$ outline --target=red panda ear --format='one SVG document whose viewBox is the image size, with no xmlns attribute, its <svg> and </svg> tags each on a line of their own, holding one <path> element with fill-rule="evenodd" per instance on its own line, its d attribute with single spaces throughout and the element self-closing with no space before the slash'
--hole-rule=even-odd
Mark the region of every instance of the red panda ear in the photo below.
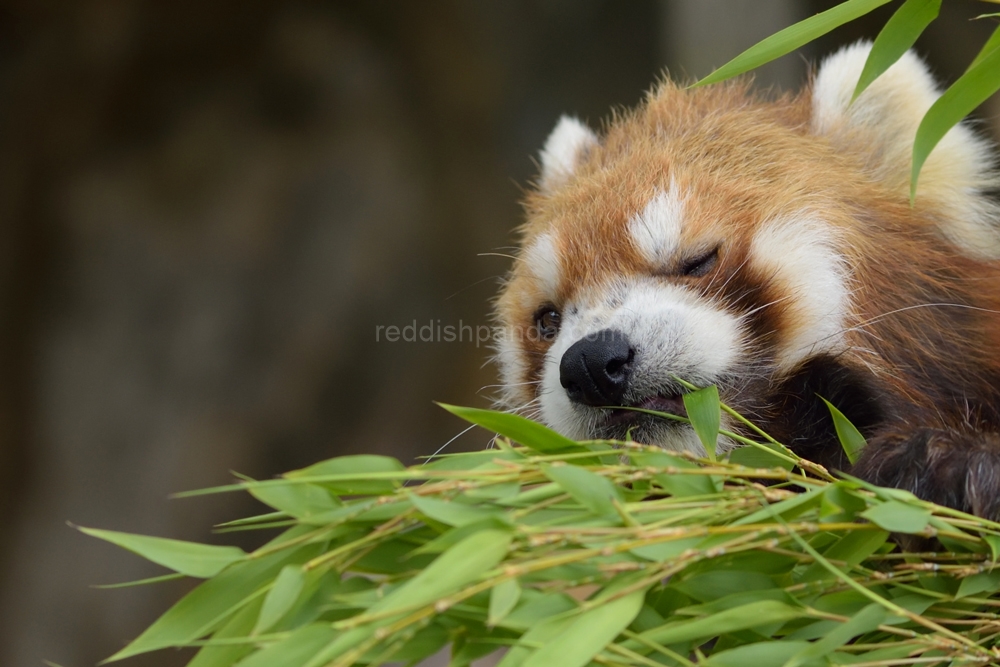
<svg viewBox="0 0 1000 667">
<path fill-rule="evenodd" d="M 827 137 L 837 151 L 856 157 L 868 175 L 902 196 L 909 197 L 912 145 L 922 117 L 941 93 L 924 62 L 910 50 L 851 103 L 851 98 L 871 48 L 871 42 L 858 42 L 828 57 L 819 68 L 812 85 L 812 128 L 814 133 Z M 972 253 L 989 256 L 1000 256 L 1000 239 L 991 222 L 996 216 L 995 207 L 983 193 L 997 186 L 990 148 L 963 123 L 952 129 L 930 154 L 921 171 L 915 205 L 930 203 L 942 209 L 945 214 L 940 229 L 952 240 Z"/>
<path fill-rule="evenodd" d="M 540 155 L 541 161 L 541 173 L 538 187 L 544 192 L 551 191 L 566 181 L 574 172 L 577 165 L 591 148 L 598 144 L 598 138 L 592 130 L 576 118 L 563 115 L 546 141 Z"/>
</svg>

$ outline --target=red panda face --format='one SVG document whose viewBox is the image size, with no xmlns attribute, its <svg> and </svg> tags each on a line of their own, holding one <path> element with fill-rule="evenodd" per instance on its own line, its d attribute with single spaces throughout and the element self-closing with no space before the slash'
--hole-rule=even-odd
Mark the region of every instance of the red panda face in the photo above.
<svg viewBox="0 0 1000 667">
<path fill-rule="evenodd" d="M 703 450 L 689 426 L 620 408 L 634 407 L 683 414 L 682 380 L 699 386 L 718 385 L 723 400 L 749 416 L 768 414 L 771 389 L 812 358 L 846 354 L 857 347 L 849 332 L 863 315 L 856 300 L 858 266 L 878 252 L 873 220 L 892 219 L 906 206 L 905 181 L 884 161 L 897 160 L 898 146 L 866 136 L 867 98 L 895 105 L 894 89 L 869 91 L 851 108 L 845 101 L 867 54 L 846 51 L 822 68 L 812 88 L 799 96 L 760 102 L 741 84 L 686 91 L 668 83 L 660 86 L 640 109 L 613 123 L 601 137 L 576 120 L 564 117 L 545 145 L 537 190 L 529 195 L 522 250 L 497 305 L 505 336 L 497 346 L 507 406 L 535 417 L 574 438 L 632 438 L 674 449 Z M 949 225 L 941 212 L 964 205 L 954 194 L 962 184 L 941 183 L 930 195 L 925 220 L 939 220 L 936 232 L 991 253 L 1000 243 L 982 241 L 982 225 Z M 915 123 L 906 118 L 888 129 L 893 142 L 911 141 Z M 971 137 L 959 137 L 956 143 L 979 150 Z"/>
</svg>

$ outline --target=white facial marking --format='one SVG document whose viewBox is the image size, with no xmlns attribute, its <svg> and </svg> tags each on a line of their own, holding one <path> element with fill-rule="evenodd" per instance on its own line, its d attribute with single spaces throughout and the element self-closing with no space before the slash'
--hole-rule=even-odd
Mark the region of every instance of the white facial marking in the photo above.
<svg viewBox="0 0 1000 667">
<path fill-rule="evenodd" d="M 560 333 L 544 358 L 539 398 L 542 418 L 551 427 L 572 438 L 593 438 L 599 427 L 600 411 L 570 402 L 560 380 L 560 364 L 563 354 L 575 343 L 584 337 L 609 329 L 622 333 L 635 351 L 631 393 L 638 399 L 679 388 L 674 375 L 696 384 L 710 384 L 736 370 L 743 353 L 744 337 L 737 317 L 712 305 L 686 287 L 661 283 L 651 279 L 619 280 L 581 300 L 574 312 L 565 308 Z M 702 446 L 691 428 L 663 429 L 663 440 L 653 443 L 672 449 L 704 453 Z"/>
<path fill-rule="evenodd" d="M 522 261 L 535 278 L 539 289 L 549 298 L 554 298 L 561 280 L 561 268 L 555 240 L 550 234 L 546 233 L 536 238 L 532 244 L 523 252 Z"/>
<path fill-rule="evenodd" d="M 834 232 L 829 226 L 806 211 L 796 215 L 775 219 L 764 225 L 753 241 L 751 250 L 754 264 L 775 281 L 782 299 L 781 306 L 791 315 L 787 336 L 778 352 L 777 360 L 780 370 L 788 371 L 810 355 L 820 352 L 835 352 L 844 347 L 843 329 L 849 301 L 849 291 L 844 260 L 836 251 Z"/>
<path fill-rule="evenodd" d="M 671 181 L 669 191 L 658 191 L 648 203 L 644 209 L 629 220 L 628 229 L 634 243 L 641 254 L 651 264 L 661 266 L 667 265 L 679 246 L 681 231 L 684 220 L 684 198 L 675 182 Z"/>
<path fill-rule="evenodd" d="M 598 139 L 592 130 L 577 119 L 569 116 L 562 116 L 547 140 L 540 154 L 542 170 L 540 180 L 540 186 L 543 191 L 550 191 L 565 182 L 574 172 L 578 163 L 588 149 L 598 144 Z"/>
</svg>

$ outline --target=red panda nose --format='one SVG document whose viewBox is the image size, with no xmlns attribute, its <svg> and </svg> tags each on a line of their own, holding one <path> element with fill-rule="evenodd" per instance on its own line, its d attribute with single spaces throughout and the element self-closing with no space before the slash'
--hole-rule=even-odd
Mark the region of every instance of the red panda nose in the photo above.
<svg viewBox="0 0 1000 667">
<path fill-rule="evenodd" d="M 629 385 L 635 352 L 623 332 L 607 329 L 585 337 L 573 344 L 563 355 L 560 364 L 560 381 L 571 401 L 590 406 L 621 406 Z"/>
</svg>

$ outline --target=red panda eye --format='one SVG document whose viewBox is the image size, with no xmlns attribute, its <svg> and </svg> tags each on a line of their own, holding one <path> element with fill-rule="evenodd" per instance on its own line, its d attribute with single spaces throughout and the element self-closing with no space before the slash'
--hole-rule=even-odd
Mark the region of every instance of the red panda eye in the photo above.
<svg viewBox="0 0 1000 667">
<path fill-rule="evenodd" d="M 544 305 L 534 314 L 534 320 L 536 329 L 541 340 L 549 341 L 553 340 L 559 331 L 561 316 L 558 310 L 550 305 Z"/>
<path fill-rule="evenodd" d="M 718 260 L 719 248 L 717 247 L 710 251 L 685 262 L 680 269 L 680 274 L 684 276 L 693 277 L 702 277 L 708 274 L 714 267 Z"/>
</svg>

